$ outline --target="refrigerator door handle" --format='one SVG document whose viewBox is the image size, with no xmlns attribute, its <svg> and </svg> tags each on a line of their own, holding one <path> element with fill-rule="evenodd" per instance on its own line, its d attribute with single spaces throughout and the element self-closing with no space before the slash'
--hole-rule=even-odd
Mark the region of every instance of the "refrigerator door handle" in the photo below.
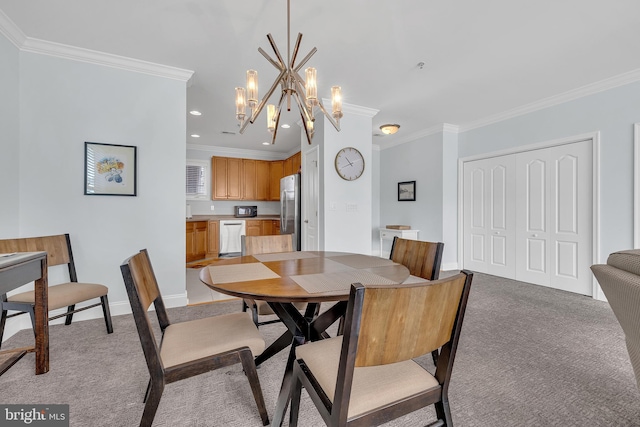
<svg viewBox="0 0 640 427">
<path fill-rule="evenodd" d="M 286 223 L 285 218 L 287 217 L 287 213 L 286 211 L 287 207 L 286 198 L 286 192 L 285 190 L 281 190 L 280 199 L 280 203 L 281 207 L 280 212 L 281 210 L 280 218 L 281 226 L 280 224 L 281 229 L 281 233 L 282 235 L 282 231 L 286 231 Z"/>
</svg>

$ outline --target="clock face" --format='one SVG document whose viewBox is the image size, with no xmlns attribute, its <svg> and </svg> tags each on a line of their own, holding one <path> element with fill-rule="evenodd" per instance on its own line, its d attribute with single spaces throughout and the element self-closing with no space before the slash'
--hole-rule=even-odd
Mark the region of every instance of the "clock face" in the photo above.
<svg viewBox="0 0 640 427">
<path fill-rule="evenodd" d="M 352 147 L 347 147 L 340 150 L 337 154 L 335 160 L 335 168 L 340 177 L 346 180 L 350 181 L 358 179 L 362 174 L 364 170 L 364 159 L 361 153 L 356 149 Z"/>
</svg>

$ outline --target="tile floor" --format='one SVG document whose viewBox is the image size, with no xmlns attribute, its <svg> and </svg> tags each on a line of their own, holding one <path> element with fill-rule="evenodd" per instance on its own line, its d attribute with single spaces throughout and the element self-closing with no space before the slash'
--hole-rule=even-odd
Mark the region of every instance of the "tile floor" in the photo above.
<svg viewBox="0 0 640 427">
<path fill-rule="evenodd" d="M 212 290 L 202 283 L 199 279 L 199 273 L 200 269 L 196 269 L 186 268 L 186 285 L 188 305 L 194 305 L 213 302 L 213 301 L 217 301 L 237 299 L 237 298 L 222 294 Z"/>
</svg>

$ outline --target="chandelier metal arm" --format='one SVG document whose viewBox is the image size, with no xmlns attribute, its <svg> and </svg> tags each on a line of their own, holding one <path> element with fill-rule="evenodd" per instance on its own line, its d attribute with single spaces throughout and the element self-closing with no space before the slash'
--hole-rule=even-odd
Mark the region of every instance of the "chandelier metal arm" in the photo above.
<svg viewBox="0 0 640 427">
<path fill-rule="evenodd" d="M 293 68 L 294 63 L 298 53 L 302 37 L 302 33 L 298 33 L 298 34 L 294 48 L 293 53 L 289 59 L 289 68 Z"/>
<path fill-rule="evenodd" d="M 304 86 L 300 78 L 294 74 L 294 83 L 296 92 L 299 96 L 298 95 L 299 100 L 298 104 L 302 106 L 302 110 L 304 110 L 304 118 L 307 120 L 314 121 L 315 119 L 312 113 L 312 107 L 308 107 L 308 103 L 305 92 Z"/>
<path fill-rule="evenodd" d="M 310 145 L 312 144 L 311 139 L 312 141 L 312 131 L 309 129 L 307 120 L 305 117 L 305 115 L 309 115 L 309 113 L 305 107 L 306 106 L 301 103 L 301 101 L 300 97 L 293 97 L 295 98 L 298 105 L 302 120 L 303 128 L 304 128 L 308 143 Z M 304 114 L 303 113 L 304 110 Z"/>
<path fill-rule="evenodd" d="M 303 59 L 293 70 L 294 72 L 298 73 L 300 70 L 307 62 L 317 51 L 316 47 L 313 47 L 312 49 Z"/>
<path fill-rule="evenodd" d="M 286 70 L 286 65 L 282 63 L 279 63 L 274 60 L 261 48 L 257 50 L 277 69 L 281 72 Z"/>
<path fill-rule="evenodd" d="M 286 63 L 283 59 L 271 34 L 269 33 L 268 35 L 267 33 L 267 37 L 274 53 L 275 53 L 278 60 L 283 67 L 286 68 Z"/>
<path fill-rule="evenodd" d="M 319 106 L 321 110 L 337 131 L 341 131 L 340 130 L 339 122 L 338 122 L 327 112 L 323 105 L 322 101 L 319 97 L 318 100 L 318 106 Z"/>
</svg>

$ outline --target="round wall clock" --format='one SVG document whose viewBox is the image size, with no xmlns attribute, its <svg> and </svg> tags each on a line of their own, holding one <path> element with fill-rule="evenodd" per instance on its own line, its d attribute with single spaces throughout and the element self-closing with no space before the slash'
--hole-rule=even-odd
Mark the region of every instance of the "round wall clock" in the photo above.
<svg viewBox="0 0 640 427">
<path fill-rule="evenodd" d="M 346 180 L 351 181 L 358 179 L 362 174 L 364 170 L 364 159 L 361 153 L 356 148 L 350 147 L 345 147 L 338 152 L 335 159 L 335 167 L 337 172 L 340 177 Z"/>
</svg>

